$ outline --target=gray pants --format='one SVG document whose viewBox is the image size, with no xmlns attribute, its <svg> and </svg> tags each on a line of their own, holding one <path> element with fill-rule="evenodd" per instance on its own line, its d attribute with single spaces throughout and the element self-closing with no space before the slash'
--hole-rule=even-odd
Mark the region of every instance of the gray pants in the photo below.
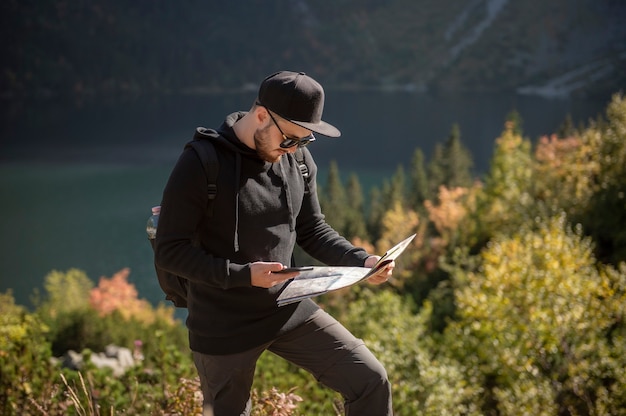
<svg viewBox="0 0 626 416">
<path fill-rule="evenodd" d="M 346 415 L 375 416 L 392 415 L 391 387 L 385 369 L 367 348 L 362 341 L 356 338 L 342 325 L 324 311 L 318 310 L 305 323 L 286 334 L 268 343 L 244 352 L 230 355 L 209 355 L 193 352 L 193 358 L 199 374 L 204 401 L 203 406 L 203 416 L 230 416 L 249 415 L 251 410 L 250 393 L 257 360 L 266 349 L 308 371 L 320 382 L 344 396 Z"/>
</svg>

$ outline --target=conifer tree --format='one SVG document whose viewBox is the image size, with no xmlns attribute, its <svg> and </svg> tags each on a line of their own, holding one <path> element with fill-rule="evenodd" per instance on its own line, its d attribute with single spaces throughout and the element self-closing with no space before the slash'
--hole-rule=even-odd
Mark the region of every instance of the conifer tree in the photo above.
<svg viewBox="0 0 626 416">
<path fill-rule="evenodd" d="M 328 175 L 324 193 L 323 204 L 323 208 L 326 220 L 331 226 L 341 233 L 345 230 L 347 205 L 346 198 L 346 192 L 341 180 L 337 163 L 334 160 L 330 162 Z"/>
<path fill-rule="evenodd" d="M 366 225 L 365 216 L 364 198 L 361 185 L 356 174 L 350 175 L 346 186 L 347 202 L 348 209 L 345 216 L 345 223 L 344 236 L 349 239 L 353 239 L 354 237 L 358 237 L 364 240 L 368 240 L 369 238 Z"/>
<path fill-rule="evenodd" d="M 473 162 L 470 151 L 462 145 L 460 129 L 458 124 L 454 124 L 451 129 L 450 134 L 443 145 L 439 144 L 435 146 L 433 157 L 428 167 L 428 184 L 429 196 L 434 197 L 438 192 L 439 187 L 443 185 L 449 188 L 460 187 L 469 187 L 472 182 L 471 170 L 473 165 Z"/>
<path fill-rule="evenodd" d="M 383 219 L 390 211 L 398 208 L 405 209 L 408 205 L 406 201 L 406 183 L 403 165 L 399 165 L 395 173 L 389 181 L 383 181 L 382 192 L 375 188 L 372 189 L 370 201 L 371 203 L 370 215 L 368 221 L 368 226 L 369 234 L 372 239 L 371 241 L 376 244 L 381 237 L 383 232 L 383 228 L 381 223 Z"/>
<path fill-rule="evenodd" d="M 385 207 L 382 198 L 383 192 L 377 187 L 373 187 L 370 192 L 370 206 L 367 224 L 368 232 L 372 242 L 379 240 L 382 230 L 381 221 L 385 213 Z"/>
<path fill-rule="evenodd" d="M 507 233 L 517 229 L 523 224 L 534 217 L 533 195 L 531 146 L 530 141 L 515 133 L 517 130 L 514 123 L 510 121 L 505 123 L 505 129 L 500 138 L 496 139 L 496 147 L 492 158 L 490 170 L 485 180 L 485 189 L 477 196 L 477 207 L 475 225 L 479 230 L 477 234 L 479 244 L 484 243 L 497 233 Z"/>
<path fill-rule="evenodd" d="M 414 210 L 418 212 L 423 211 L 423 205 L 426 200 L 430 198 L 428 190 L 428 179 L 424 163 L 424 155 L 421 149 L 417 148 L 415 151 L 411 162 L 410 185 L 410 189 L 408 199 L 408 201 Z"/>
<path fill-rule="evenodd" d="M 398 202 L 401 206 L 405 206 L 406 185 L 405 174 L 403 166 L 399 165 L 396 170 L 395 174 L 393 175 L 389 184 L 388 191 L 386 197 L 385 205 L 386 211 L 390 209 Z"/>
<path fill-rule="evenodd" d="M 458 124 L 454 124 L 452 128 L 449 136 L 444 146 L 444 161 L 445 181 L 443 184 L 450 188 L 459 187 L 469 187 L 472 182 L 471 171 L 473 164 L 471 154 L 468 149 L 464 147 L 461 141 L 461 134 Z"/>
<path fill-rule="evenodd" d="M 438 142 L 433 149 L 433 155 L 428 165 L 427 171 L 428 185 L 428 197 L 433 198 L 437 195 L 439 186 L 444 185 L 446 181 L 446 166 L 443 146 Z"/>
</svg>

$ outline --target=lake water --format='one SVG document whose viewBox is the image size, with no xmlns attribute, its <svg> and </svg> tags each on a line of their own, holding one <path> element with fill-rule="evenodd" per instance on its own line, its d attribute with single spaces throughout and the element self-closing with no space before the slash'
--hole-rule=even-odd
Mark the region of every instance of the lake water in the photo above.
<svg viewBox="0 0 626 416">
<path fill-rule="evenodd" d="M 56 100 L 22 103 L 3 102 L 0 132 L 0 293 L 12 288 L 17 303 L 27 305 L 34 288 L 41 287 L 46 274 L 52 270 L 83 269 L 95 283 L 102 276 L 110 276 L 124 267 L 131 268 L 130 281 L 135 284 L 141 296 L 155 303 L 162 298 L 152 267 L 151 252 L 145 233 L 145 223 L 150 213 L 150 207 L 159 203 L 162 189 L 183 144 L 190 139 L 196 126 L 216 127 L 228 112 L 247 109 L 254 99 L 254 93 L 205 96 L 175 96 L 106 102 L 99 101 L 80 105 Z M 408 168 L 413 153 L 419 146 L 429 158 L 435 143 L 445 140 L 453 124 L 460 124 L 462 142 L 473 154 L 477 175 L 486 172 L 496 138 L 502 130 L 506 115 L 512 110 L 519 111 L 524 121 L 524 135 L 532 139 L 555 132 L 569 113 L 577 125 L 603 113 L 609 98 L 554 100 L 510 94 L 440 96 L 407 93 L 327 91 L 325 119 L 339 127 L 344 135 L 339 139 L 319 139 L 311 148 L 323 175 L 331 160 L 336 160 L 343 177 L 356 172 L 365 188 L 389 179 L 399 164 Z"/>
</svg>

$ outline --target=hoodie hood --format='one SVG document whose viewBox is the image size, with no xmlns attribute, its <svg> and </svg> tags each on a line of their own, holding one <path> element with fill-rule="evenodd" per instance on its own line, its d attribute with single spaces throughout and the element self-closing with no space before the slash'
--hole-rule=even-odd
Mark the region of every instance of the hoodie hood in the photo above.
<svg viewBox="0 0 626 416">
<path fill-rule="evenodd" d="M 252 149 L 243 143 L 236 135 L 233 129 L 233 125 L 247 113 L 245 112 L 236 112 L 228 115 L 220 127 L 216 130 L 200 127 L 197 128 L 193 138 L 194 141 L 209 140 L 215 145 L 225 148 L 234 153 L 235 157 L 235 178 L 241 179 L 242 171 L 241 167 L 242 161 L 242 157 L 248 160 L 251 160 L 259 164 L 259 168 L 268 168 L 271 163 L 261 159 L 255 149 Z M 287 184 L 285 169 L 282 162 L 284 158 L 281 158 L 281 161 L 277 162 L 279 170 L 281 174 L 287 195 L 287 204 L 289 212 L 290 224 L 290 229 L 295 231 L 295 216 L 293 210 L 291 199 L 291 192 L 290 188 Z M 235 253 L 239 251 L 239 187 L 235 192 L 235 227 L 233 239 L 234 249 Z M 285 154 L 285 159 L 289 156 Z"/>
<path fill-rule="evenodd" d="M 213 144 L 227 148 L 235 154 L 235 176 L 240 179 L 241 173 L 241 155 L 244 154 L 248 157 L 257 159 L 261 161 L 255 150 L 250 148 L 241 142 L 234 133 L 233 126 L 235 122 L 246 114 L 243 112 L 237 112 L 229 115 L 220 127 L 216 130 L 210 129 L 203 127 L 197 127 L 193 139 L 194 141 L 205 140 L 210 140 Z M 235 227 L 233 239 L 234 249 L 235 253 L 239 251 L 239 188 L 237 188 L 235 194 Z"/>
<path fill-rule="evenodd" d="M 201 140 L 206 139 L 210 140 L 214 143 L 227 148 L 236 153 L 245 155 L 248 157 L 255 158 L 261 161 L 257 154 L 257 152 L 241 142 L 234 132 L 233 125 L 247 113 L 245 112 L 236 112 L 227 116 L 227 117 L 220 127 L 216 130 L 203 127 L 197 127 L 194 135 L 193 140 Z"/>
</svg>

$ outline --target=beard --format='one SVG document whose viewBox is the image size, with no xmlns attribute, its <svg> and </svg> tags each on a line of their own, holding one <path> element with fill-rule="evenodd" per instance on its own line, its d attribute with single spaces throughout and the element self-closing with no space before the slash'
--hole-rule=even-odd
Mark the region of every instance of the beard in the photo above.
<svg viewBox="0 0 626 416">
<path fill-rule="evenodd" d="M 253 137 L 257 153 L 261 159 L 271 163 L 275 163 L 279 161 L 282 155 L 286 152 L 281 149 L 283 148 L 275 148 L 271 146 L 272 140 L 269 133 L 270 126 L 267 126 L 264 128 L 256 131 Z"/>
</svg>

